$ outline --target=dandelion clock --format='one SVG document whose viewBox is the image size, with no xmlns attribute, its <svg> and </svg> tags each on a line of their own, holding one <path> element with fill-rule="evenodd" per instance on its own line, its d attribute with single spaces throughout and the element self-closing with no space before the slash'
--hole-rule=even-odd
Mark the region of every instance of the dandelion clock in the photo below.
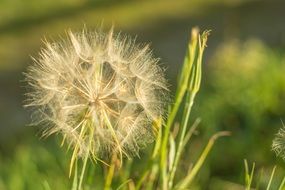
<svg viewBox="0 0 285 190">
<path fill-rule="evenodd" d="M 154 140 L 155 135 L 158 129 L 154 127 L 153 123 L 164 116 L 167 86 L 163 71 L 158 64 L 158 59 L 154 58 L 148 46 L 138 45 L 130 37 L 113 34 L 113 30 L 106 34 L 102 31 L 88 32 L 84 30 L 78 33 L 68 32 L 68 39 L 52 43 L 46 42 L 45 48 L 41 50 L 40 55 L 34 60 L 34 64 L 29 67 L 25 75 L 30 88 L 27 97 L 26 107 L 31 107 L 33 111 L 32 118 L 34 123 L 43 126 L 43 135 L 47 136 L 56 133 L 62 135 L 64 140 L 73 151 L 73 159 L 86 156 L 101 160 L 116 154 L 119 158 L 132 156 L 138 154 L 139 150 Z"/>
</svg>

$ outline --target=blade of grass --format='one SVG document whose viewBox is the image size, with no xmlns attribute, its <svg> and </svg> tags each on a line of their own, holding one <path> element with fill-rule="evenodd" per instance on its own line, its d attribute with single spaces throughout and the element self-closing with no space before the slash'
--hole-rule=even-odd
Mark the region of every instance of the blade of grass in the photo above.
<svg viewBox="0 0 285 190">
<path fill-rule="evenodd" d="M 171 133 L 169 140 L 170 147 L 168 157 L 169 166 L 169 170 L 171 171 L 174 164 L 173 164 L 176 154 L 176 144 L 173 136 Z"/>
<path fill-rule="evenodd" d="M 182 146 L 182 150 L 184 148 L 189 141 L 199 125 L 201 121 L 200 117 L 199 119 L 198 117 L 193 124 L 190 128 L 190 129 L 185 136 L 184 141 Z"/>
<path fill-rule="evenodd" d="M 131 174 L 131 169 L 133 162 L 133 160 L 131 159 L 129 160 L 127 160 L 124 165 L 124 169 L 119 170 L 120 183 L 123 184 L 128 181 L 130 182 L 132 180 L 130 176 Z M 127 188 L 128 187 L 124 186 L 120 188 L 127 189 Z"/>
<path fill-rule="evenodd" d="M 115 153 L 112 157 L 112 160 L 109 168 L 108 171 L 105 181 L 104 190 L 110 190 L 111 188 L 111 186 L 114 174 L 115 169 L 115 165 L 116 155 Z"/>
<path fill-rule="evenodd" d="M 270 179 L 267 186 L 266 190 L 269 190 L 273 179 L 276 168 L 276 166 L 274 166 L 274 167 L 271 174 Z"/>
<path fill-rule="evenodd" d="M 255 164 L 254 162 L 252 168 L 251 173 L 249 173 L 249 169 L 248 164 L 246 159 L 244 160 L 245 170 L 245 176 L 246 190 L 250 190 L 251 189 L 251 185 L 254 173 L 255 168 Z"/>
<path fill-rule="evenodd" d="M 130 182 L 133 180 L 131 179 L 129 179 L 127 180 L 120 185 L 117 189 L 118 190 L 122 189 L 122 188 Z"/>
<path fill-rule="evenodd" d="M 74 168 L 75 172 L 74 170 L 74 176 L 72 186 L 71 190 L 72 189 L 73 190 L 77 190 L 77 183 L 78 179 L 77 172 L 78 168 L 77 167 L 77 159 L 75 162 L 75 170 Z"/>
<path fill-rule="evenodd" d="M 162 127 L 161 129 L 162 123 L 162 118 L 159 118 L 158 120 L 154 122 L 154 125 L 160 126 L 157 128 L 159 128 L 158 133 L 156 137 L 156 139 L 154 149 L 152 155 L 152 157 L 150 158 L 155 159 L 159 153 L 160 147 L 161 147 L 162 135 Z"/>
<path fill-rule="evenodd" d="M 163 136 L 162 144 L 161 149 L 161 154 L 160 165 L 162 176 L 161 174 L 162 182 L 162 189 L 167 190 L 165 189 L 168 189 L 167 162 L 168 142 L 168 141 L 170 130 L 181 104 L 184 97 L 187 89 L 189 85 L 189 79 L 192 68 L 192 67 L 196 53 L 198 37 L 199 32 L 197 28 L 193 28 L 191 34 L 191 39 L 188 45 L 188 50 L 184 60 L 183 69 L 181 73 L 181 77 L 179 80 L 178 87 L 176 91 L 175 99 L 173 108 L 172 108 L 168 118 Z"/>
<path fill-rule="evenodd" d="M 225 136 L 229 136 L 231 134 L 227 131 L 223 131 L 215 134 L 211 137 L 208 143 L 202 153 L 198 160 L 188 175 L 180 182 L 178 184 L 175 188 L 176 189 L 185 189 L 189 186 L 200 169 L 206 158 L 213 146 L 216 140 L 221 137 Z"/>
<path fill-rule="evenodd" d="M 79 190 L 83 189 L 82 188 L 82 184 L 85 172 L 88 159 L 88 154 L 84 156 L 84 158 L 81 172 L 79 180 L 78 189 Z"/>
<path fill-rule="evenodd" d="M 178 163 L 180 159 L 182 153 L 184 141 L 185 136 L 189 121 L 190 115 L 194 101 L 196 95 L 200 88 L 201 81 L 202 65 L 202 58 L 206 44 L 209 33 L 208 31 L 204 32 L 203 31 L 202 38 L 199 34 L 198 36 L 198 47 L 197 52 L 198 50 L 197 61 L 193 63 L 192 62 L 192 66 L 190 78 L 189 85 L 187 89 L 187 94 L 182 121 L 182 129 L 178 143 L 178 148 L 174 163 L 174 165 L 169 168 L 173 168 L 174 169 L 170 170 L 170 175 L 168 185 L 170 189 L 172 188 L 175 175 Z M 191 57 L 196 57 L 196 55 L 191 55 Z M 195 48 L 190 48 L 193 49 Z"/>
<path fill-rule="evenodd" d="M 278 190 L 283 190 L 284 188 L 283 189 L 285 182 L 285 177 L 283 178 Z"/>
<path fill-rule="evenodd" d="M 148 180 L 145 185 L 145 188 L 143 188 L 147 190 L 156 189 L 152 186 L 154 186 L 154 181 L 155 183 L 156 177 L 157 175 L 159 170 L 159 166 L 158 164 L 154 164 L 149 175 Z"/>
<path fill-rule="evenodd" d="M 43 186 L 44 190 L 51 190 L 51 188 L 48 182 L 46 180 L 43 182 Z"/>
<path fill-rule="evenodd" d="M 153 169 L 154 166 L 157 161 L 157 156 L 159 156 L 159 152 L 161 147 L 162 135 L 162 127 L 161 129 L 162 123 L 162 118 L 160 118 L 152 124 L 160 127 L 157 128 L 159 128 L 155 143 L 153 151 L 151 158 L 151 159 L 148 160 L 147 166 L 146 166 L 144 171 L 140 178 L 136 184 L 135 189 L 137 190 L 141 189 L 142 186 L 145 180 L 150 174 Z"/>
</svg>

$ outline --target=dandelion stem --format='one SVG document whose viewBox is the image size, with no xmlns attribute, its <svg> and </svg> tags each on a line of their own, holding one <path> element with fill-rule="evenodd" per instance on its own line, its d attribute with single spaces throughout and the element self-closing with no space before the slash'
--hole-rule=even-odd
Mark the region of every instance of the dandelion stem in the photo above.
<svg viewBox="0 0 285 190">
<path fill-rule="evenodd" d="M 81 190 L 83 179 L 86 168 L 87 163 L 88 159 L 88 155 L 89 154 L 85 155 L 84 159 L 81 173 L 79 181 L 78 190 Z"/>
<path fill-rule="evenodd" d="M 77 162 L 76 160 L 75 167 L 74 175 L 72 187 L 71 189 L 73 190 L 77 190 L 77 183 L 78 179 L 77 172 L 78 168 L 77 167 Z"/>
<path fill-rule="evenodd" d="M 115 169 L 116 153 L 114 153 L 112 157 L 111 163 L 110 166 L 108 170 L 107 176 L 105 182 L 104 190 L 110 190 L 111 188 L 111 184 L 112 182 Z"/>
</svg>

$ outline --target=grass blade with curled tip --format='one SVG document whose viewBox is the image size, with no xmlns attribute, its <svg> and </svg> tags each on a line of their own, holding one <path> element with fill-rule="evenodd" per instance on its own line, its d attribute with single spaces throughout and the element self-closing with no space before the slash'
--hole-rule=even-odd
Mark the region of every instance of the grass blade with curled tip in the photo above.
<svg viewBox="0 0 285 190">
<path fill-rule="evenodd" d="M 167 120 L 165 129 L 163 134 L 163 138 L 161 148 L 161 152 L 160 165 L 161 171 L 162 189 L 167 189 L 168 187 L 168 178 L 167 163 L 168 141 L 169 137 L 170 129 L 176 117 L 178 111 L 185 95 L 188 87 L 189 87 L 189 80 L 191 72 L 197 49 L 198 35 L 198 30 L 199 29 L 196 28 L 192 29 L 191 37 L 191 41 L 189 43 L 187 53 L 185 57 L 183 67 L 176 92 L 174 104 L 171 110 Z"/>
<path fill-rule="evenodd" d="M 191 64 L 191 70 L 188 83 L 186 100 L 181 125 L 182 127 L 178 142 L 178 147 L 177 152 L 173 166 L 170 166 L 171 169 L 169 178 L 168 183 L 169 188 L 172 188 L 177 166 L 181 156 L 185 137 L 189 122 L 190 115 L 194 101 L 196 95 L 200 88 L 201 81 L 202 65 L 202 57 L 206 46 L 207 38 L 209 34 L 209 31 L 204 31 L 201 36 L 199 33 L 197 36 L 194 32 L 194 38 L 198 38 L 198 42 L 189 47 L 189 61 L 192 57 L 193 61 L 188 64 Z M 194 49 L 197 51 L 193 52 L 193 50 Z M 193 45 L 197 46 L 193 48 Z"/>
<path fill-rule="evenodd" d="M 227 131 L 223 131 L 215 134 L 211 137 L 208 143 L 204 149 L 201 155 L 198 160 L 193 167 L 189 174 L 175 186 L 175 189 L 179 190 L 180 189 L 185 189 L 189 186 L 200 169 L 206 158 L 213 146 L 216 140 L 221 137 L 225 136 L 229 136 L 231 134 Z"/>
</svg>

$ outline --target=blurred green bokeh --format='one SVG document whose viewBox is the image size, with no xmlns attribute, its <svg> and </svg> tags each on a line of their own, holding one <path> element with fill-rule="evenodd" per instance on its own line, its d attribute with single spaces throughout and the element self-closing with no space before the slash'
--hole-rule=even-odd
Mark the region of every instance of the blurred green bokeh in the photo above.
<svg viewBox="0 0 285 190">
<path fill-rule="evenodd" d="M 238 177 L 231 174 L 240 172 L 243 158 L 258 162 L 258 165 L 263 165 L 270 168 L 276 164 L 275 154 L 271 151 L 271 144 L 275 134 L 282 125 L 281 119 L 284 118 L 285 108 L 285 79 L 283 72 L 285 69 L 285 55 L 282 49 L 269 48 L 261 40 L 252 39 L 244 42 L 236 40 L 227 41 L 216 48 L 215 52 L 209 59 L 208 64 L 204 71 L 204 85 L 196 105 L 196 114 L 201 116 L 202 122 L 201 128 L 206 137 L 218 130 L 228 130 L 232 132 L 232 138 L 226 140 L 217 147 L 209 160 L 211 173 L 216 173 L 229 180 Z"/>
<path fill-rule="evenodd" d="M 107 29 L 114 25 L 116 30 L 132 35 L 137 35 L 138 42 L 149 42 L 155 53 L 168 68 L 167 73 L 174 92 L 177 76 L 181 67 L 189 35 L 190 28 L 197 25 L 202 29 L 212 29 L 212 34 L 209 39 L 204 66 L 202 88 L 198 96 L 192 118 L 201 117 L 200 135 L 194 138 L 195 142 L 191 148 L 191 154 L 185 154 L 184 162 L 194 159 L 205 139 L 215 132 L 221 130 L 227 130 L 232 131 L 232 136 L 217 143 L 197 179 L 197 189 L 240 189 L 243 182 L 243 159 L 246 158 L 250 161 L 256 161 L 260 167 L 264 166 L 266 171 L 271 169 L 274 164 L 279 163 L 278 171 L 281 175 L 285 167 L 282 160 L 276 158 L 270 149 L 272 138 L 282 124 L 285 114 L 285 77 L 283 73 L 285 69 L 285 36 L 284 13 L 285 2 L 281 0 L 235 0 L 231 1 L 223 0 L 152 0 L 136 1 L 124 0 L 120 1 L 110 0 L 51 0 L 47 1 L 27 0 L 1 0 L 0 5 L 0 158 L 0 189 L 70 189 L 70 183 L 68 176 L 68 154 L 59 148 L 57 141 L 53 138 L 46 140 L 38 140 L 38 129 L 28 126 L 29 114 L 22 107 L 25 90 L 22 73 L 31 62 L 30 56 L 35 56 L 43 45 L 42 39 L 54 40 L 58 39 L 60 35 L 64 37 L 67 29 L 78 30 L 84 27 L 92 29 L 102 26 Z"/>
</svg>

